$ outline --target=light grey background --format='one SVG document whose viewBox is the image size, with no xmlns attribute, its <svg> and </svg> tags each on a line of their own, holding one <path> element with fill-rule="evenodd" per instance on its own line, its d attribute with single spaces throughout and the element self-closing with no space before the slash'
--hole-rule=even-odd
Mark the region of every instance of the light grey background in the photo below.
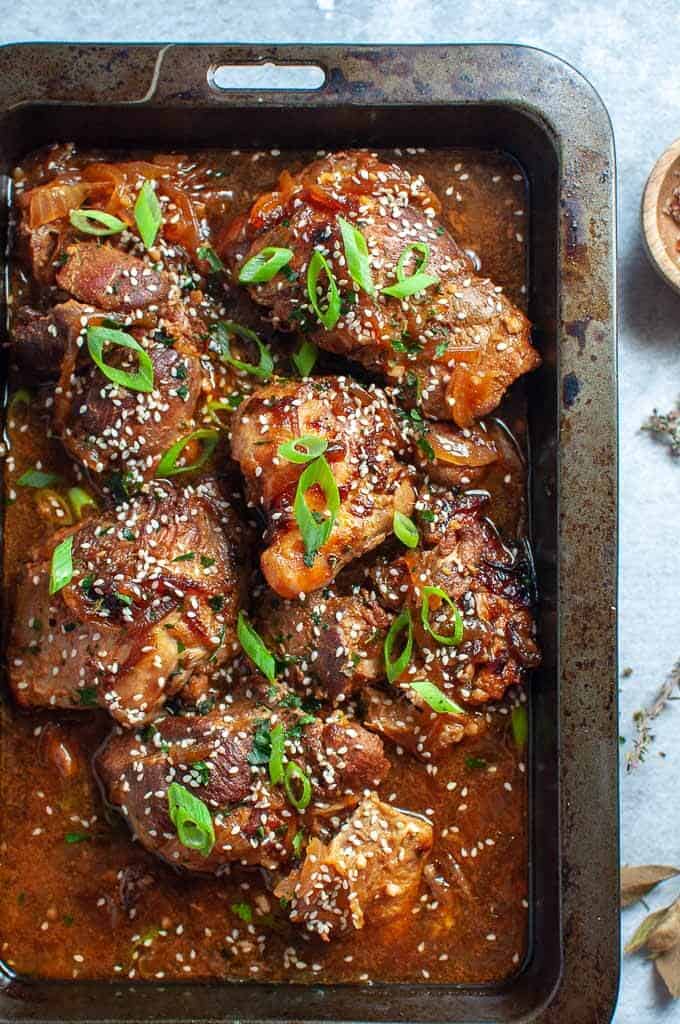
<svg viewBox="0 0 680 1024">
<path fill-rule="evenodd" d="M 618 158 L 619 208 L 621 512 L 620 666 L 633 668 L 633 675 L 620 681 L 621 734 L 629 740 L 633 733 L 631 714 L 640 704 L 651 699 L 680 651 L 680 522 L 679 511 L 680 465 L 638 428 L 655 405 L 666 410 L 680 393 L 680 298 L 669 291 L 649 267 L 641 248 L 637 213 L 645 179 L 658 154 L 680 134 L 680 72 L 679 68 L 680 0 L 491 0 L 428 3 L 424 0 L 317 0 L 183 1 L 151 0 L 133 4 L 112 0 L 77 5 L 33 0 L 31 4 L 0 1 L 0 42 L 39 40 L 95 41 L 354 42 L 519 42 L 544 48 L 566 59 L 587 76 L 601 94 L 614 123 Z M 634 774 L 622 777 L 623 863 L 680 863 L 678 776 L 680 764 L 680 705 L 672 704 L 655 725 L 656 741 L 647 760 Z M 625 960 L 616 1024 L 652 1024 L 680 1021 L 680 1004 L 667 1001 L 650 965 L 639 959 Z M 680 884 L 669 883 L 649 900 L 656 909 L 680 892 Z M 623 931 L 627 937 L 645 913 L 641 906 L 624 912 Z"/>
</svg>

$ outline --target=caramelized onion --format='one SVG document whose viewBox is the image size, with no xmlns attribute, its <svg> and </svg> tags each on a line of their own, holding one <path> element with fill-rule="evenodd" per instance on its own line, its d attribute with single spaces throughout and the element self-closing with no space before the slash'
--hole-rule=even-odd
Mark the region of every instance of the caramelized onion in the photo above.
<svg viewBox="0 0 680 1024">
<path fill-rule="evenodd" d="M 28 225 L 30 230 L 34 230 L 44 225 L 68 216 L 71 210 L 79 208 L 85 200 L 94 194 L 102 192 L 102 182 L 84 183 L 86 182 L 72 183 L 55 181 L 47 185 L 39 186 L 26 195 L 26 199 L 29 203 L 29 210 Z"/>
<path fill-rule="evenodd" d="M 458 466 L 477 467 L 486 466 L 498 460 L 498 451 L 493 440 L 479 433 L 474 433 L 467 437 L 462 433 L 446 425 L 430 426 L 427 435 L 427 439 L 431 446 L 438 461 Z"/>
<path fill-rule="evenodd" d="M 73 515 L 72 510 L 66 498 L 57 491 L 51 488 L 41 488 L 35 492 L 34 499 L 38 513 L 48 523 L 61 527 L 73 524 Z"/>
<path fill-rule="evenodd" d="M 181 245 L 186 251 L 193 254 L 201 244 L 201 239 L 199 227 L 199 220 L 193 203 L 186 192 L 173 185 L 161 182 L 158 189 L 159 193 L 167 197 L 174 205 L 176 209 L 169 212 L 164 222 L 163 229 L 163 236 L 172 243 Z M 180 218 L 175 219 L 178 213 Z"/>
</svg>

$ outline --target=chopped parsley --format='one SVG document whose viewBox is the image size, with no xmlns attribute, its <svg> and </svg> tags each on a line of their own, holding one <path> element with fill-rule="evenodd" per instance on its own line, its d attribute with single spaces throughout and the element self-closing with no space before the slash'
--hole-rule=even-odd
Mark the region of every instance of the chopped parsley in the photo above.
<svg viewBox="0 0 680 1024">
<path fill-rule="evenodd" d="M 153 340 L 167 347 L 173 347 L 175 340 L 170 334 L 166 333 L 163 329 L 159 328 L 153 334 Z"/>
<path fill-rule="evenodd" d="M 244 922 L 248 924 L 252 923 L 253 917 L 253 911 L 251 905 L 245 902 L 239 902 L 231 905 L 232 912 Z"/>
<path fill-rule="evenodd" d="M 293 851 L 296 858 L 300 859 L 303 847 L 305 843 L 305 832 L 301 830 L 294 835 L 292 842 Z"/>
<path fill-rule="evenodd" d="M 252 748 L 247 757 L 248 763 L 257 766 L 268 764 L 271 753 L 271 736 L 270 723 L 268 719 L 263 719 L 255 723 Z"/>
<path fill-rule="evenodd" d="M 95 687 L 85 687 L 75 691 L 74 700 L 75 703 L 83 707 L 98 707 L 97 690 Z"/>
<path fill-rule="evenodd" d="M 91 840 L 91 835 L 79 832 L 69 832 L 64 835 L 64 842 L 71 845 Z"/>
<path fill-rule="evenodd" d="M 203 761 L 196 761 L 190 767 L 190 771 L 197 779 L 202 786 L 206 786 L 210 780 L 211 768 Z"/>
</svg>

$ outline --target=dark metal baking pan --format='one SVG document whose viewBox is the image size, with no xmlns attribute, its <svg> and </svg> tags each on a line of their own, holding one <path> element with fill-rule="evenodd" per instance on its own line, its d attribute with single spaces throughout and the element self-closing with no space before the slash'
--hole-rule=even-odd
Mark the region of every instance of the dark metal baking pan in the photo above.
<svg viewBox="0 0 680 1024">
<path fill-rule="evenodd" d="M 530 314 L 545 363 L 529 382 L 533 529 L 541 602 L 539 619 L 545 666 L 534 677 L 532 704 L 530 953 L 520 974 L 499 987 L 476 989 L 425 984 L 315 987 L 217 983 L 188 985 L 23 981 L 7 977 L 0 997 L 2 1018 L 53 1021 L 211 1020 L 248 1021 L 536 1021 L 568 1024 L 609 1021 L 615 1000 L 618 972 L 617 700 L 615 618 L 616 576 L 616 421 L 614 156 L 611 129 L 605 109 L 587 82 L 565 63 L 539 50 L 510 46 L 267 46 L 53 45 L 8 46 L 0 51 L 0 172 L 7 173 L 28 151 L 58 138 L 92 146 L 190 147 L 194 146 L 314 148 L 466 145 L 506 150 L 525 170 L 531 187 Z M 320 65 L 326 78 L 319 90 L 216 91 L 212 73 L 218 65 L 265 62 Z"/>
</svg>

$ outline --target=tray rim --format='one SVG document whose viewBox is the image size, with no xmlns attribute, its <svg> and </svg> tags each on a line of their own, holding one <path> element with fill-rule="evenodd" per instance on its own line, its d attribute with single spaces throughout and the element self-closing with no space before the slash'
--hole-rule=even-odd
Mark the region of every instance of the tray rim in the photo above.
<svg viewBox="0 0 680 1024">
<path fill-rule="evenodd" d="M 535 89 L 521 96 L 501 70 L 490 76 L 488 91 L 466 96 L 464 84 L 454 83 L 460 94 L 441 100 L 424 99 L 414 96 L 390 103 L 369 88 L 349 96 L 352 106 L 433 106 L 450 105 L 487 106 L 491 104 L 511 106 L 536 120 L 552 137 L 560 158 L 560 195 L 563 201 L 573 199 L 573 189 L 580 184 L 569 170 L 569 161 L 576 159 L 575 144 L 568 130 L 582 130 L 584 110 L 592 118 L 585 133 L 599 140 L 600 154 L 610 166 L 607 182 L 591 182 L 603 209 L 605 244 L 599 255 L 599 270 L 604 273 L 609 313 L 600 319 L 590 318 L 584 333 L 594 324 L 608 345 L 609 361 L 603 375 L 603 384 L 614 404 L 608 417 L 594 418 L 608 436 L 613 453 L 616 449 L 615 383 L 616 379 L 615 204 L 614 156 L 611 123 L 603 101 L 584 77 L 568 63 L 538 47 L 498 43 L 378 44 L 277 44 L 150 43 L 10 43 L 0 47 L 0 67 L 17 54 L 32 54 L 36 49 L 63 63 L 77 55 L 109 54 L 136 51 L 136 57 L 154 56 L 152 84 L 141 98 L 125 94 L 115 105 L 240 107 L 266 105 L 242 91 L 217 96 L 197 82 L 188 90 L 174 91 L 165 66 L 186 53 L 228 55 L 227 63 L 278 60 L 283 63 L 322 63 L 333 56 L 361 60 L 371 55 L 382 59 L 401 54 L 425 58 L 443 55 L 460 58 L 468 56 L 502 64 L 505 55 L 520 56 L 526 67 L 553 74 L 568 95 L 537 102 Z M 21 106 L 100 105 L 104 97 L 91 94 L 84 100 L 71 95 L 53 99 L 41 92 L 42 82 L 31 77 L 18 92 L 13 76 L 0 87 L 0 110 L 14 110 Z M 584 412 L 578 397 L 573 404 L 563 401 L 560 410 L 560 446 L 577 457 L 584 447 L 584 432 L 592 427 L 593 416 Z M 259 91 L 268 106 L 314 106 L 337 105 L 339 95 L 348 100 L 347 91 L 327 89 L 326 84 L 314 92 Z M 560 356 L 559 379 L 563 382 L 576 373 L 580 355 L 563 318 L 557 330 Z M 559 262 L 561 272 L 572 271 L 577 260 L 570 251 L 582 243 L 570 243 L 570 232 L 574 232 L 573 210 L 560 216 Z M 614 801 L 608 800 L 608 816 L 612 831 L 607 846 L 618 862 L 618 790 L 615 784 Z M 609 966 L 615 972 L 606 1010 L 613 1011 L 618 977 L 618 910 L 613 935 L 610 930 L 608 941 L 617 951 Z M 610 595 L 613 612 L 616 598 L 616 564 L 609 555 L 605 589 Z M 529 1019 L 566 1023 L 566 1018 L 551 1016 L 557 1005 L 552 997 L 547 1006 Z M 615 460 L 601 471 L 615 500 L 617 466 Z M 606 759 L 616 783 L 618 768 L 617 750 Z M 615 616 L 609 623 L 611 653 L 616 653 Z M 559 278 L 562 313 L 572 311 L 564 300 L 563 278 Z M 616 529 L 611 507 L 604 525 Z M 553 996 L 558 997 L 565 978 L 562 971 Z M 561 779 L 569 794 L 575 782 L 569 777 Z M 578 493 L 579 479 L 567 481 L 568 487 Z M 614 705 L 616 701 L 616 674 L 612 677 Z M 503 82 L 510 95 L 501 96 Z M 73 985 L 68 981 L 48 985 Z M 593 347 L 588 338 L 582 344 Z"/>
</svg>

